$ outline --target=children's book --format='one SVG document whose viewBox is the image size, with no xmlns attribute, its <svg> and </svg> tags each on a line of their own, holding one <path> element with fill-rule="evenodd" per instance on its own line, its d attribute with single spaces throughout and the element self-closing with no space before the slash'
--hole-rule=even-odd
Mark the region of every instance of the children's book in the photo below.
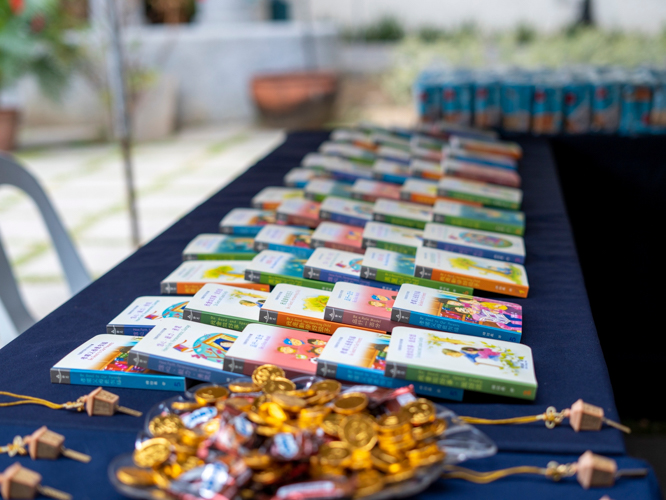
<svg viewBox="0 0 666 500">
<path fill-rule="evenodd" d="M 518 189 L 462 179 L 445 177 L 439 181 L 437 192 L 439 196 L 451 198 L 464 201 L 468 201 L 480 203 L 488 207 L 495 207 L 516 210 L 520 209 L 523 195 L 522 190 Z"/>
<path fill-rule="evenodd" d="M 317 363 L 317 375 L 326 378 L 334 378 L 341 381 L 392 388 L 402 387 L 412 382 L 384 376 L 386 362 L 391 336 L 384 333 L 378 333 L 345 327 L 339 329 L 333 334 L 324 348 Z M 464 390 L 457 388 L 451 388 L 440 385 L 417 382 L 413 383 L 415 392 L 420 395 L 442 398 L 461 402 Z"/>
<path fill-rule="evenodd" d="M 107 334 L 138 336 L 143 336 L 154 327 L 157 321 L 163 318 L 182 318 L 185 307 L 191 298 L 183 296 L 175 297 L 153 296 L 143 296 L 137 298 L 125 309 L 117 316 L 107 324 L 106 330 Z"/>
<path fill-rule="evenodd" d="M 191 241 L 186 247 L 183 252 L 183 260 L 250 260 L 257 254 L 254 250 L 254 239 L 250 236 L 235 236 L 216 234 L 200 234 Z"/>
<path fill-rule="evenodd" d="M 322 202 L 320 210 L 319 216 L 322 221 L 327 220 L 333 222 L 361 227 L 364 227 L 367 222 L 372 220 L 373 208 L 373 203 L 334 197 L 328 197 Z"/>
<path fill-rule="evenodd" d="M 259 290 L 269 291 L 268 285 L 263 285 L 251 282 L 244 279 L 245 272 L 248 267 L 250 261 L 209 260 L 189 261 L 184 262 L 161 282 L 161 293 L 165 295 L 194 295 L 204 284 L 211 283 L 223 284 Z"/>
<path fill-rule="evenodd" d="M 183 319 L 211 325 L 218 327 L 240 331 L 248 324 L 258 322 L 261 308 L 269 297 L 270 293 L 261 291 L 214 284 L 207 284 L 197 292 L 187 305 L 183 313 Z"/>
<path fill-rule="evenodd" d="M 396 290 L 400 287 L 397 283 L 373 281 L 373 278 L 364 278 L 361 272 L 361 268 L 364 256 L 354 253 L 325 248 L 317 248 L 304 267 L 303 276 L 311 279 L 335 283 L 339 281 L 377 287 L 392 290 Z"/>
<path fill-rule="evenodd" d="M 436 249 L 422 247 L 417 250 L 415 276 L 427 279 L 470 287 L 475 289 L 489 291 L 519 297 L 527 297 L 529 289 L 526 271 L 522 265 L 460 254 Z"/>
<path fill-rule="evenodd" d="M 333 286 L 331 283 L 305 278 L 303 273 L 305 264 L 307 260 L 290 253 L 270 250 L 262 250 L 249 264 L 244 276 L 249 282 L 266 284 L 265 286 L 284 283 L 324 290 L 332 290 Z"/>
<path fill-rule="evenodd" d="M 245 236 L 254 236 L 267 224 L 272 224 L 276 222 L 275 212 L 267 210 L 242 208 L 237 208 L 230 211 L 220 222 L 220 233 L 227 234 Z"/>
<path fill-rule="evenodd" d="M 362 164 L 371 165 L 376 160 L 377 156 L 372 152 L 367 149 L 363 148 L 347 143 L 325 141 L 319 146 L 319 150 L 322 154 L 342 157 Z"/>
<path fill-rule="evenodd" d="M 499 136 L 498 131 L 483 129 L 461 125 L 452 122 L 440 121 L 434 122 L 424 122 L 416 125 L 416 131 L 427 134 L 436 138 L 440 138 L 446 140 L 453 136 L 466 137 L 490 141 L 498 140 Z"/>
<path fill-rule="evenodd" d="M 304 194 L 303 190 L 301 189 L 286 187 L 266 187 L 257 193 L 251 200 L 251 206 L 254 208 L 266 210 L 275 210 L 280 204 L 289 199 L 299 198 L 303 198 Z"/>
<path fill-rule="evenodd" d="M 376 149 L 376 153 L 377 157 L 388 160 L 389 161 L 401 163 L 404 165 L 408 165 L 412 158 L 411 152 L 407 149 L 403 149 L 403 147 L 395 147 L 395 145 L 391 145 L 379 144 Z"/>
<path fill-rule="evenodd" d="M 410 168 L 402 163 L 390 161 L 383 159 L 378 159 L 372 166 L 373 177 L 378 180 L 398 184 L 403 184 L 410 176 Z"/>
<path fill-rule="evenodd" d="M 390 200 L 378 199 L 373 208 L 373 220 L 412 228 L 423 229 L 427 222 L 433 221 L 433 211 L 431 207 L 420 204 Z"/>
<path fill-rule="evenodd" d="M 142 338 L 138 337 L 120 336 L 109 334 L 102 334 L 94 337 L 81 345 L 68 354 L 51 368 L 50 375 L 52 383 L 126 388 L 183 391 L 186 387 L 186 382 L 184 376 L 165 375 L 145 368 L 134 366 L 128 366 L 127 360 L 130 349 L 136 345 Z"/>
<path fill-rule="evenodd" d="M 128 365 L 140 368 L 154 370 L 168 374 L 219 384 L 224 384 L 239 378 L 237 374 L 224 371 L 223 363 L 226 353 L 237 339 L 239 332 L 200 323 L 171 318 L 160 320 L 157 325 L 130 350 L 127 361 Z"/>
<path fill-rule="evenodd" d="M 395 327 L 405 325 L 391 320 L 391 313 L 398 291 L 390 291 L 380 288 L 342 282 L 337 282 L 332 292 L 325 309 L 325 319 L 346 325 L 354 328 L 359 327 L 389 332 Z"/>
<path fill-rule="evenodd" d="M 499 395 L 529 400 L 534 400 L 536 396 L 537 386 L 531 349 L 526 345 L 489 339 L 484 339 L 451 333 L 423 330 L 407 327 L 400 327 L 393 330 L 386 361 L 385 376 L 404 380 L 442 385 L 472 391 Z"/>
<path fill-rule="evenodd" d="M 450 146 L 443 147 L 443 160 L 452 159 L 469 163 L 480 165 L 503 168 L 513 170 L 517 170 L 517 161 L 512 158 L 500 155 L 486 153 L 474 152 L 464 149 L 454 148 Z"/>
<path fill-rule="evenodd" d="M 302 162 L 302 166 L 310 168 L 320 169 L 324 171 L 332 178 L 340 181 L 353 182 L 361 178 L 372 179 L 372 168 L 366 163 L 356 162 L 351 160 L 342 158 L 337 156 L 325 155 L 317 153 L 310 153 L 303 158 Z"/>
<path fill-rule="evenodd" d="M 314 169 L 302 168 L 296 167 L 298 168 L 293 168 L 284 176 L 283 182 L 285 186 L 301 189 L 304 188 L 309 181 L 325 174 L 315 171 Z"/>
<path fill-rule="evenodd" d="M 437 181 L 443 177 L 443 170 L 440 162 L 429 161 L 417 158 L 412 160 L 410 164 L 410 175 L 413 177 Z"/>
<path fill-rule="evenodd" d="M 502 168 L 479 165 L 448 159 L 443 162 L 443 168 L 444 176 L 448 177 L 465 179 L 480 182 L 515 188 L 519 188 L 521 184 L 521 177 L 516 171 Z"/>
<path fill-rule="evenodd" d="M 523 153 L 520 145 L 514 142 L 506 141 L 493 141 L 481 140 L 456 136 L 450 137 L 450 144 L 453 149 L 461 150 L 465 150 L 471 153 L 496 155 L 508 157 L 517 160 L 521 158 Z"/>
<path fill-rule="evenodd" d="M 316 228 L 320 222 L 319 217 L 320 203 L 302 198 L 300 199 L 289 199 L 284 201 L 276 210 L 276 220 L 280 224 L 295 226 L 302 226 L 310 228 Z"/>
<path fill-rule="evenodd" d="M 415 284 L 431 288 L 465 294 L 472 294 L 473 288 L 459 284 L 443 283 L 415 275 L 415 256 L 407 255 L 389 250 L 371 247 L 366 249 L 366 253 L 363 257 L 360 274 L 366 280 L 374 280 L 375 284 L 368 286 L 378 286 L 378 282 L 399 286 L 406 283 Z"/>
<path fill-rule="evenodd" d="M 361 254 L 365 252 L 362 243 L 363 228 L 331 222 L 322 222 L 313 233 L 311 240 L 311 244 L 312 248 L 316 248 L 323 247 Z"/>
<path fill-rule="evenodd" d="M 400 192 L 402 200 L 432 206 L 437 201 L 438 195 L 438 186 L 437 182 L 424 179 L 410 178 L 404 184 Z"/>
<path fill-rule="evenodd" d="M 259 318 L 260 322 L 330 335 L 338 328 L 342 326 L 339 322 L 328 321 L 325 317 L 325 308 L 332 292 L 291 285 L 279 284 L 273 290 L 263 307 Z"/>
<path fill-rule="evenodd" d="M 423 245 L 423 230 L 372 221 L 365 226 L 363 233 L 363 246 L 380 248 L 390 250 L 408 255 L 415 255 L 417 248 Z"/>
<path fill-rule="evenodd" d="M 329 179 L 316 178 L 307 183 L 304 189 L 306 199 L 309 199 L 318 202 L 322 202 L 329 196 L 333 196 L 339 198 L 351 198 L 351 184 Z"/>
<path fill-rule="evenodd" d="M 435 205 L 433 211 L 433 218 L 434 222 L 474 229 L 479 229 L 507 234 L 523 235 L 525 228 L 525 216 L 523 212 L 517 211 L 474 207 L 459 203 L 446 201 L 438 201 Z"/>
<path fill-rule="evenodd" d="M 398 200 L 400 199 L 400 185 L 373 180 L 359 179 L 354 184 L 352 187 L 352 198 L 368 202 L 375 202 L 378 198 L 382 198 Z"/>
<path fill-rule="evenodd" d="M 522 237 L 475 229 L 467 229 L 449 225 L 434 223 L 428 223 L 423 233 L 423 246 L 463 254 L 491 259 L 524 264 L 525 260 L 525 250 L 524 241 Z"/>
<path fill-rule="evenodd" d="M 414 134 L 411 139 L 410 144 L 410 150 L 413 157 L 430 162 L 440 163 L 442 159 L 442 148 L 446 145 L 446 141 L 418 134 Z"/>
<path fill-rule="evenodd" d="M 392 321 L 425 328 L 495 339 L 511 342 L 520 342 L 522 333 L 522 306 L 512 303 L 440 291 L 416 285 L 405 284 L 397 294 L 391 313 Z"/>
<path fill-rule="evenodd" d="M 282 368 L 288 378 L 315 375 L 317 360 L 330 336 L 321 334 L 274 326 L 266 324 L 251 324 L 239 333 L 239 338 L 230 349 L 224 364 L 225 370 L 239 374 L 250 376 L 256 368 L 264 364 L 271 364 Z"/>
<path fill-rule="evenodd" d="M 347 129 L 336 129 L 331 132 L 330 139 L 336 142 L 341 142 L 358 143 L 369 144 L 369 136 L 365 133 L 359 130 L 349 128 Z"/>
<path fill-rule="evenodd" d="M 254 249 L 258 252 L 265 250 L 272 250 L 290 253 L 301 258 L 307 258 L 311 255 L 313 251 L 310 247 L 311 243 L 312 230 L 305 228 L 289 226 L 275 225 L 266 225 L 255 238 L 254 243 Z"/>
</svg>

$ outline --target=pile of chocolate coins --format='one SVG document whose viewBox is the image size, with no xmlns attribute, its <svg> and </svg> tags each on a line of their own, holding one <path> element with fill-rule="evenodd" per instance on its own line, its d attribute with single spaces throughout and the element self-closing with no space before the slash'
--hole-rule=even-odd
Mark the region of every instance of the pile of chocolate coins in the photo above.
<svg viewBox="0 0 666 500">
<path fill-rule="evenodd" d="M 219 498 L 295 498 L 368 497 L 391 486 L 415 480 L 427 470 L 444 464 L 446 454 L 440 441 L 447 428 L 447 420 L 438 417 L 437 408 L 431 401 L 414 396 L 412 385 L 394 389 L 360 385 L 343 388 L 338 381 L 317 379 L 303 388 L 287 378 L 281 368 L 265 364 L 255 370 L 251 380 L 238 381 L 227 386 L 204 386 L 196 390 L 190 400 L 173 401 L 148 420 L 148 439 L 137 441 L 132 463 L 113 470 L 117 483 L 137 489 L 143 488 L 155 490 L 154 498 L 182 497 Z"/>
</svg>

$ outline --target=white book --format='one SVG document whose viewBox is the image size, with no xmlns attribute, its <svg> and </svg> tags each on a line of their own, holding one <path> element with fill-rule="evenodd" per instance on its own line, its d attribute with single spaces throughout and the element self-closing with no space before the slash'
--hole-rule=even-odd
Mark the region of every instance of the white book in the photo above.
<svg viewBox="0 0 666 500">
<path fill-rule="evenodd" d="M 188 303 L 191 297 L 187 296 L 171 297 L 157 296 L 143 296 L 137 298 L 117 316 L 107 324 L 106 330 L 108 334 L 139 336 L 143 336 L 154 327 L 157 321 L 164 318 L 182 318 L 185 307 Z"/>
</svg>

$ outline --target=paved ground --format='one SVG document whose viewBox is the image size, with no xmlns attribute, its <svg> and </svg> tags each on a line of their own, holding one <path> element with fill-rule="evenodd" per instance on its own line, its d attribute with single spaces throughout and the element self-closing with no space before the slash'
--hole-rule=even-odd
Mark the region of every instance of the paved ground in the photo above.
<svg viewBox="0 0 666 500">
<path fill-rule="evenodd" d="M 280 130 L 264 130 L 243 126 L 229 126 L 210 129 L 188 130 L 167 141 L 143 144 L 136 146 L 134 156 L 141 240 L 146 243 L 233 179 L 280 143 L 285 135 Z M 120 156 L 116 146 L 100 144 L 21 151 L 18 156 L 45 188 L 71 235 L 88 269 L 96 279 L 133 253 Z M 37 210 L 28 197 L 18 190 L 5 186 L 0 189 L 0 235 L 14 268 L 26 304 L 36 319 L 40 319 L 66 300 L 70 296 L 56 254 L 50 245 L 48 235 Z M 7 341 L 6 335 L 0 335 L 0 346 Z"/>
</svg>

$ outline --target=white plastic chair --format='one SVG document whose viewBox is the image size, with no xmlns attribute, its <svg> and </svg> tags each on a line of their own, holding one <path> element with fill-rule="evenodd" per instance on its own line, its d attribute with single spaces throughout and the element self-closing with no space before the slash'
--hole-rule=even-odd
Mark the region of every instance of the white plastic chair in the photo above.
<svg viewBox="0 0 666 500">
<path fill-rule="evenodd" d="M 8 153 L 0 152 L 0 186 L 4 184 L 12 185 L 20 189 L 33 199 L 39 210 L 48 230 L 65 274 L 71 293 L 75 294 L 87 286 L 91 281 L 90 275 L 85 268 L 70 238 L 46 194 L 37 180 Z M 0 239 L 0 346 L 24 331 L 36 322 L 28 311 L 21 297 L 10 263 L 4 250 Z"/>
</svg>

